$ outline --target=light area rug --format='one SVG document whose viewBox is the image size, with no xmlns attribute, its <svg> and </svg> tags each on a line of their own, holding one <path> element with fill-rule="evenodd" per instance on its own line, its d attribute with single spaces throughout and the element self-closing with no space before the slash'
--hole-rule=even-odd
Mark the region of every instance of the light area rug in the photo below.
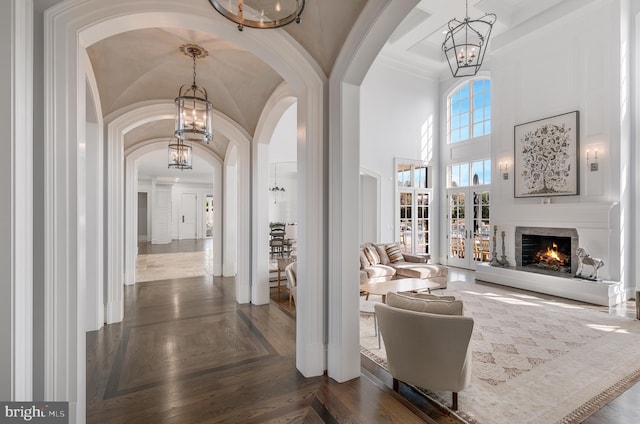
<svg viewBox="0 0 640 424">
<path fill-rule="evenodd" d="M 160 254 L 154 254 L 138 255 L 136 262 L 136 282 L 155 281 L 169 279 L 213 275 L 213 252 L 209 250 L 205 251 L 193 252 L 183 252 Z"/>
<path fill-rule="evenodd" d="M 439 295 L 453 295 L 464 301 L 464 314 L 475 318 L 472 339 L 472 378 L 470 387 L 460 392 L 458 417 L 470 423 L 496 424 L 507 423 L 579 423 L 640 380 L 640 321 L 610 315 L 599 307 L 527 292 L 515 291 L 478 283 L 451 282 L 446 289 L 433 292 Z M 381 366 L 387 367 L 383 341 L 380 350 L 374 332 L 373 317 L 361 313 L 361 351 Z M 443 405 L 450 405 L 451 393 L 421 390 Z"/>
</svg>

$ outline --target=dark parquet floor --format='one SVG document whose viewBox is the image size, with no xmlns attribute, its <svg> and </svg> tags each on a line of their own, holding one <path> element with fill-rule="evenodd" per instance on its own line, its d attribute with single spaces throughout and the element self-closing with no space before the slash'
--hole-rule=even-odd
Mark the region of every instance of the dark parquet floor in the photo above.
<svg viewBox="0 0 640 424">
<path fill-rule="evenodd" d="M 282 295 L 282 301 L 260 306 L 236 304 L 233 278 L 192 277 L 177 279 L 139 283 L 126 289 L 125 321 L 87 334 L 87 422 L 99 424 L 116 423 L 264 423 L 277 422 L 300 423 L 376 423 L 380 422 L 411 423 L 431 422 L 426 414 L 372 378 L 364 376 L 341 385 L 325 376 L 304 378 L 295 368 L 295 315 L 288 307 L 288 297 Z"/>
<path fill-rule="evenodd" d="M 87 333 L 87 422 L 98 424 L 121 423 L 174 423 L 178 424 L 207 423 L 429 423 L 452 424 L 456 421 L 409 387 L 401 385 L 400 396 L 390 390 L 391 377 L 385 370 L 362 357 L 362 377 L 340 384 L 325 376 L 305 378 L 295 368 L 295 306 L 290 308 L 285 289 L 279 295 L 272 288 L 272 303 L 260 306 L 236 304 L 234 279 L 217 277 L 191 277 L 141 283 L 125 288 L 125 320 L 121 323 L 108 325 L 98 331 Z M 640 422 L 637 404 L 640 394 L 640 383 L 588 419 L 588 424 Z M 148 244 L 141 253 L 163 253 L 207 249 L 206 242 L 174 243 L 157 251 Z M 454 270 L 451 277 L 458 279 L 473 278 L 473 273 L 460 275 Z M 632 308 L 610 312 L 629 316 Z"/>
</svg>

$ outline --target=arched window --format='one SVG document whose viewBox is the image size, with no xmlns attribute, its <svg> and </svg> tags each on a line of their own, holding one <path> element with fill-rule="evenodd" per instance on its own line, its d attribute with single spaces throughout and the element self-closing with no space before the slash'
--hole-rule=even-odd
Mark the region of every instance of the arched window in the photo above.
<svg viewBox="0 0 640 424">
<path fill-rule="evenodd" d="M 490 79 L 475 79 L 467 82 L 461 86 L 448 97 L 448 143 L 455 143 L 491 134 L 491 112 Z"/>
</svg>

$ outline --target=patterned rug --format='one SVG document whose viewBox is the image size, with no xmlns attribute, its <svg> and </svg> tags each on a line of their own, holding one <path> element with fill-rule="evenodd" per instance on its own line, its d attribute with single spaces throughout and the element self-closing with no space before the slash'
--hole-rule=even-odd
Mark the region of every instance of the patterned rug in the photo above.
<svg viewBox="0 0 640 424">
<path fill-rule="evenodd" d="M 640 321 L 612 316 L 599 307 L 527 292 L 509 290 L 494 286 L 461 282 L 451 282 L 446 290 L 437 291 L 437 295 L 453 295 L 464 301 L 465 315 L 473 317 L 475 322 L 472 340 L 472 379 L 470 387 L 460 393 L 458 417 L 469 423 L 497 424 L 506 423 L 579 423 L 640 380 Z M 383 367 L 387 367 L 384 343 L 378 350 L 378 341 L 374 334 L 373 317 L 361 313 L 361 348 L 363 353 Z M 450 405 L 451 393 L 422 390 L 430 397 L 443 405 Z"/>
</svg>

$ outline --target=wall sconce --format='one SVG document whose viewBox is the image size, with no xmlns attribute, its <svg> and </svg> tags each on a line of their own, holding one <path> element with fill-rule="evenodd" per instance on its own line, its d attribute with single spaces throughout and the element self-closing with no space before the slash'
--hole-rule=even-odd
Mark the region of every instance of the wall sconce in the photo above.
<svg viewBox="0 0 640 424">
<path fill-rule="evenodd" d="M 503 180 L 508 180 L 509 178 L 509 167 L 510 163 L 507 161 L 501 162 L 503 161 L 499 162 L 499 169 L 500 173 L 502 173 Z"/>
<path fill-rule="evenodd" d="M 587 165 L 592 172 L 594 171 L 598 171 L 598 151 L 597 147 L 594 151 L 594 154 L 592 158 L 590 158 L 590 151 L 588 148 L 586 151 L 586 161 Z"/>
</svg>

